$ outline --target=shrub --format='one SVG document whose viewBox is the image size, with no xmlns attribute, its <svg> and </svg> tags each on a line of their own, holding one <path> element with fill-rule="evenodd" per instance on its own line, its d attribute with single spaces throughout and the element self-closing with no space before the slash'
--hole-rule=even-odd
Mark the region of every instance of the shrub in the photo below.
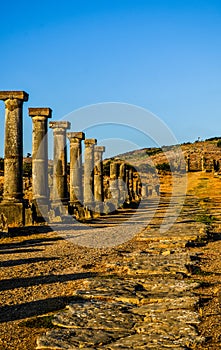
<svg viewBox="0 0 221 350">
<path fill-rule="evenodd" d="M 171 172 L 170 164 L 168 163 L 164 163 L 166 162 L 159 164 L 156 165 L 156 169 L 160 171 L 164 171 Z"/>
<path fill-rule="evenodd" d="M 29 178 L 32 174 L 32 163 L 24 162 L 23 166 L 23 170 L 24 176 L 29 176 Z"/>
<path fill-rule="evenodd" d="M 146 150 L 146 154 L 149 156 L 153 156 L 159 153 L 163 152 L 164 151 L 160 148 L 150 148 Z"/>
</svg>

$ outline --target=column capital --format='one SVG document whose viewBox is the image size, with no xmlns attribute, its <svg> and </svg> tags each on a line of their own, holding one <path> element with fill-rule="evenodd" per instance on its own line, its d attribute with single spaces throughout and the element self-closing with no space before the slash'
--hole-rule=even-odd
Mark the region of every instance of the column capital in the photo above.
<svg viewBox="0 0 221 350">
<path fill-rule="evenodd" d="M 23 100 L 24 101 L 28 101 L 29 95 L 24 91 L 0 91 L 0 100 L 15 99 Z"/>
<path fill-rule="evenodd" d="M 85 134 L 82 132 L 68 132 L 67 135 L 67 136 L 70 141 L 74 140 L 72 141 L 78 141 L 85 140 Z"/>
<path fill-rule="evenodd" d="M 85 146 L 85 147 L 89 147 L 93 145 L 96 145 L 97 144 L 97 140 L 95 139 L 86 139 L 84 140 Z"/>
<path fill-rule="evenodd" d="M 51 108 L 43 107 L 38 107 L 34 108 L 28 108 L 28 112 L 30 117 L 44 117 L 51 118 L 52 116 L 52 112 Z"/>
<path fill-rule="evenodd" d="M 105 146 L 95 146 L 94 150 L 97 152 L 101 152 L 101 153 L 105 152 Z"/>
<path fill-rule="evenodd" d="M 51 121 L 53 122 L 49 122 L 49 127 L 56 130 L 57 129 L 64 129 L 62 130 L 70 129 L 71 125 L 71 123 L 67 121 Z"/>
</svg>

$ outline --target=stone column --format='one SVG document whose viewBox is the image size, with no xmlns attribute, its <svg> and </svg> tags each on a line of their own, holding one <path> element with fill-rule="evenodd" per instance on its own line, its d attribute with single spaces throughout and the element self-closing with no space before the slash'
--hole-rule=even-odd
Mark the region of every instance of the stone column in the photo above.
<svg viewBox="0 0 221 350">
<path fill-rule="evenodd" d="M 125 176 L 126 190 L 127 191 L 126 196 L 126 203 L 129 204 L 131 200 L 130 196 L 130 192 L 129 179 L 129 170 L 126 164 L 126 172 Z"/>
<path fill-rule="evenodd" d="M 82 150 L 81 141 L 85 139 L 85 134 L 82 132 L 69 132 L 68 131 L 67 136 L 70 142 L 70 205 L 73 205 L 82 204 L 83 200 L 82 174 Z"/>
<path fill-rule="evenodd" d="M 190 172 L 190 156 L 189 153 L 186 159 L 186 172 Z"/>
<path fill-rule="evenodd" d="M 48 134 L 47 136 L 48 128 L 48 118 L 51 118 L 52 112 L 51 108 L 29 108 L 29 115 L 32 119 L 32 186 L 33 198 L 35 202 L 36 200 L 38 205 L 42 204 L 47 205 L 49 200 L 48 179 Z"/>
<path fill-rule="evenodd" d="M 140 189 L 141 185 L 138 173 L 134 179 L 134 197 L 136 201 L 139 201 L 141 197 L 141 194 Z"/>
<path fill-rule="evenodd" d="M 126 175 L 126 167 L 125 163 L 120 163 L 119 166 L 119 183 L 120 201 L 122 205 L 125 202 L 127 195 Z"/>
<path fill-rule="evenodd" d="M 135 174 L 134 173 L 133 180 L 133 186 L 132 184 L 133 191 L 133 197 L 136 201 L 137 197 L 137 191 L 136 193 L 137 189 L 137 178 Z"/>
<path fill-rule="evenodd" d="M 55 121 L 49 123 L 49 127 L 53 129 L 54 143 L 54 148 L 53 171 L 53 197 L 52 195 L 53 205 L 61 203 L 68 204 L 67 181 L 67 160 L 66 137 L 66 130 L 70 128 L 70 122 L 66 121 Z"/>
<path fill-rule="evenodd" d="M 141 192 L 142 198 L 146 198 L 148 194 L 147 187 L 147 185 L 143 183 L 142 186 Z"/>
<path fill-rule="evenodd" d="M 0 91 L 0 100 L 3 100 L 5 104 L 5 135 L 4 158 L 4 187 L 3 200 L 0 207 L 1 212 L 7 219 L 8 224 L 22 225 L 31 223 L 31 215 L 25 207 L 25 203 L 23 200 L 23 102 L 28 100 L 28 94 L 23 91 Z M 27 219 L 29 215 L 30 220 Z"/>
<path fill-rule="evenodd" d="M 205 169 L 205 157 L 203 154 L 201 157 L 201 171 L 203 172 Z"/>
<path fill-rule="evenodd" d="M 117 209 L 119 205 L 119 201 L 120 195 L 118 184 L 119 167 L 119 163 L 117 162 L 112 162 L 110 165 L 110 183 L 111 201 L 115 207 L 115 209 Z"/>
<path fill-rule="evenodd" d="M 94 198 L 96 207 L 95 211 L 102 212 L 103 210 L 104 194 L 103 183 L 103 169 L 102 156 L 104 151 L 105 153 L 105 147 L 103 146 L 95 146 L 94 149 Z"/>
<path fill-rule="evenodd" d="M 0 100 L 3 100 L 5 104 L 5 136 L 4 159 L 4 189 L 3 200 L 6 202 L 10 201 L 15 202 L 21 202 L 23 198 L 23 129 L 23 102 L 28 100 L 28 94 L 23 91 L 0 91 Z"/>
<path fill-rule="evenodd" d="M 89 207 L 89 209 L 93 209 L 94 203 L 94 145 L 96 145 L 97 141 L 96 139 L 85 139 L 84 144 L 85 142 L 84 162 L 84 203 L 85 207 Z"/>
<path fill-rule="evenodd" d="M 133 186 L 134 178 L 134 172 L 132 168 L 130 168 L 129 171 L 129 190 L 130 200 L 133 200 L 134 198 L 134 186 L 133 188 L 134 184 Z"/>
</svg>

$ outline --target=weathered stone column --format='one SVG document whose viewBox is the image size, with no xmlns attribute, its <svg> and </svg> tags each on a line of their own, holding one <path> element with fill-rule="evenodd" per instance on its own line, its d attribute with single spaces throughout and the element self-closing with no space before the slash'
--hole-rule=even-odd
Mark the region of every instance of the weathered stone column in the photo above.
<svg viewBox="0 0 221 350">
<path fill-rule="evenodd" d="M 186 172 L 190 172 L 190 156 L 189 153 L 186 159 Z"/>
<path fill-rule="evenodd" d="M 29 115 L 32 119 L 32 185 L 33 199 L 37 201 L 39 206 L 40 204 L 47 205 L 49 198 L 48 181 L 48 134 L 47 136 L 48 128 L 48 118 L 51 118 L 52 112 L 51 108 L 29 108 Z"/>
<path fill-rule="evenodd" d="M 126 164 L 126 172 L 125 176 L 126 190 L 127 191 L 126 196 L 126 203 L 129 204 L 131 200 L 130 195 L 130 191 L 129 176 L 129 170 Z"/>
<path fill-rule="evenodd" d="M 96 145 L 97 141 L 96 139 L 85 139 L 84 144 L 85 142 L 84 163 L 84 205 L 90 209 L 94 209 L 94 145 Z"/>
<path fill-rule="evenodd" d="M 205 169 L 205 162 L 206 160 L 204 155 L 202 155 L 201 158 L 201 171 L 203 172 Z"/>
<path fill-rule="evenodd" d="M 70 122 L 66 121 L 54 121 L 49 123 L 49 127 L 53 129 L 54 143 L 54 148 L 53 171 L 53 194 L 52 199 L 54 204 L 61 202 L 68 205 L 67 181 L 67 160 L 66 137 L 66 130 L 70 128 Z"/>
<path fill-rule="evenodd" d="M 139 201 L 141 196 L 140 189 L 140 181 L 139 176 L 137 173 L 135 178 L 134 176 L 133 183 L 133 187 L 134 199 L 137 201 Z"/>
<path fill-rule="evenodd" d="M 129 171 L 129 190 L 130 200 L 132 201 L 134 198 L 134 189 L 133 185 L 134 177 L 134 172 L 132 168 L 130 168 Z"/>
<path fill-rule="evenodd" d="M 127 195 L 126 175 L 126 165 L 125 163 L 121 163 L 119 166 L 119 183 L 120 201 L 122 205 L 125 202 Z"/>
<path fill-rule="evenodd" d="M 141 192 L 142 198 L 146 198 L 148 195 L 147 185 L 143 183 L 142 182 L 142 187 Z"/>
<path fill-rule="evenodd" d="M 27 207 L 28 202 L 23 200 L 23 102 L 28 100 L 28 94 L 23 91 L 0 91 L 0 99 L 5 102 L 5 136 L 4 159 L 4 187 L 3 200 L 0 204 L 0 212 L 7 222 L 7 224 L 12 224 L 15 226 L 28 225 L 32 223 L 32 214 L 31 209 Z"/>
<path fill-rule="evenodd" d="M 82 150 L 81 141 L 85 139 L 85 134 L 82 132 L 69 132 L 68 131 L 67 136 L 70 142 L 70 205 L 73 205 L 82 204 L 83 200 L 83 196 L 82 175 Z"/>
<path fill-rule="evenodd" d="M 103 169 L 102 156 L 104 151 L 105 153 L 105 147 L 103 146 L 95 146 L 94 149 L 94 197 L 96 208 L 94 209 L 98 212 L 102 212 L 103 210 L 104 195 L 103 182 Z"/>
<path fill-rule="evenodd" d="M 28 100 L 28 94 L 23 91 L 0 91 L 0 100 L 3 100 L 5 104 L 5 135 L 4 158 L 4 187 L 3 202 L 21 202 L 23 198 L 23 129 L 23 102 Z"/>
<path fill-rule="evenodd" d="M 110 187 L 111 197 L 111 201 L 114 205 L 116 210 L 117 209 L 119 205 L 120 191 L 119 193 L 118 181 L 119 167 L 119 163 L 117 162 L 112 162 L 110 165 Z"/>
</svg>

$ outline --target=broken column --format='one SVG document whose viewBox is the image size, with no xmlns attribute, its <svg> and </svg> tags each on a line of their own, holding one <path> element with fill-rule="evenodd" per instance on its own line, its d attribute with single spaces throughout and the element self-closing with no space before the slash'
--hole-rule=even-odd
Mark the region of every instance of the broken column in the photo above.
<svg viewBox="0 0 221 350">
<path fill-rule="evenodd" d="M 48 184 L 48 124 L 48 118 L 51 118 L 52 112 L 51 108 L 29 108 L 29 115 L 32 119 L 32 185 L 33 201 L 33 205 L 35 205 L 37 218 L 46 217 L 48 216 L 49 195 Z"/>
<path fill-rule="evenodd" d="M 77 208 L 82 205 L 83 201 L 83 197 L 82 174 L 82 150 L 81 141 L 85 139 L 85 134 L 82 132 L 69 132 L 68 131 L 67 136 L 70 142 L 70 206 L 76 207 Z"/>
<path fill-rule="evenodd" d="M 66 205 L 68 204 L 67 181 L 67 160 L 66 137 L 66 130 L 70 128 L 70 122 L 66 121 L 54 121 L 49 123 L 49 127 L 53 129 L 54 144 L 53 169 L 53 187 L 52 192 L 53 190 L 52 196 L 53 206 L 56 207 L 61 205 L 61 203 Z"/>
<path fill-rule="evenodd" d="M 94 149 L 94 193 L 95 207 L 95 211 L 99 213 L 103 212 L 104 193 L 103 184 L 103 169 L 102 156 L 104 151 L 105 153 L 105 147 L 103 146 L 95 146 Z"/>
<path fill-rule="evenodd" d="M 23 91 L 0 91 L 0 100 L 3 100 L 5 104 L 5 135 L 4 158 L 4 186 L 3 201 L 0 210 L 7 218 L 9 224 L 11 223 L 21 225 L 25 224 L 25 211 L 23 199 L 23 102 L 28 100 L 28 94 Z"/>
<path fill-rule="evenodd" d="M 94 209 L 94 146 L 96 145 L 97 141 L 96 139 L 85 139 L 84 144 L 85 144 L 84 161 L 84 206 L 88 209 L 93 211 Z"/>
</svg>

